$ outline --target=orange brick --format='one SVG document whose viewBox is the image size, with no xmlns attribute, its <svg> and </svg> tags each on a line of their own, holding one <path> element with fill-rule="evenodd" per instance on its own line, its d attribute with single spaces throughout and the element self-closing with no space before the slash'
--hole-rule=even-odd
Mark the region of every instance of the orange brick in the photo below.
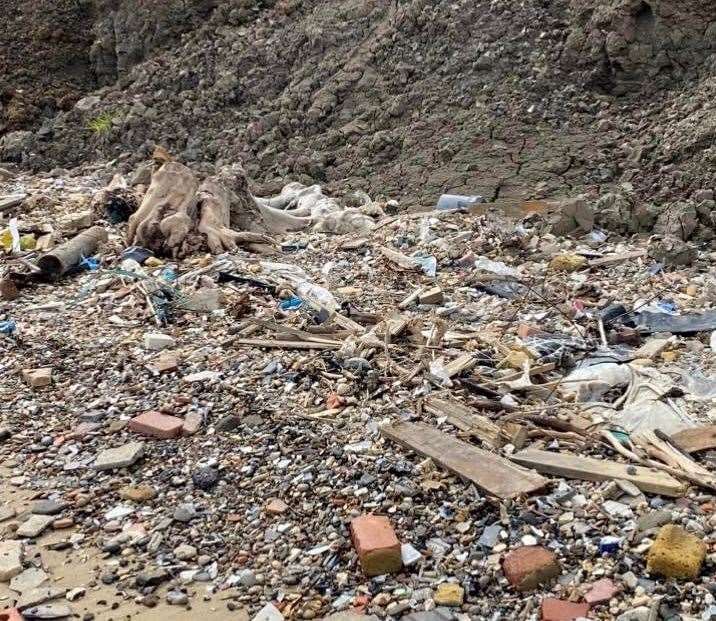
<svg viewBox="0 0 716 621">
<path fill-rule="evenodd" d="M 508 553 L 504 558 L 502 564 L 503 571 L 507 579 L 514 588 L 521 591 L 530 590 L 559 576 L 561 572 L 561 566 L 555 554 L 547 549 L 540 546 L 523 546 Z"/>
<path fill-rule="evenodd" d="M 541 619 L 544 621 L 573 621 L 578 618 L 587 616 L 590 606 L 585 603 L 575 603 L 563 600 L 552 598 L 546 598 L 542 601 L 541 610 Z"/>
<path fill-rule="evenodd" d="M 402 564 L 400 543 L 389 521 L 386 517 L 371 515 L 366 515 L 353 519 L 350 525 L 353 543 L 358 554 L 363 571 L 368 576 L 373 576 L 397 572 L 401 570 Z"/>
<path fill-rule="evenodd" d="M 166 439 L 179 437 L 182 432 L 183 420 L 173 416 L 167 415 L 154 411 L 148 411 L 130 420 L 129 425 L 129 429 L 139 434 L 162 439 Z"/>
</svg>

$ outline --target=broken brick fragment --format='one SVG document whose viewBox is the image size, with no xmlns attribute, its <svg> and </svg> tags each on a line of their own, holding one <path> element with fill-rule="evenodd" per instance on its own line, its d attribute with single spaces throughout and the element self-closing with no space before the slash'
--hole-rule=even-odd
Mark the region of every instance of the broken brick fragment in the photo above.
<svg viewBox="0 0 716 621">
<path fill-rule="evenodd" d="M 542 546 L 522 546 L 508 553 L 502 561 L 502 566 L 505 576 L 511 585 L 518 590 L 523 591 L 530 590 L 559 576 L 561 572 L 561 566 L 555 554 Z"/>
<path fill-rule="evenodd" d="M 609 578 L 603 578 L 593 583 L 588 592 L 584 595 L 585 602 L 591 605 L 607 602 L 614 597 L 619 590 L 618 586 Z"/>
<path fill-rule="evenodd" d="M 374 576 L 398 572 L 402 568 L 401 545 L 387 517 L 372 515 L 364 515 L 352 520 L 350 526 L 353 543 L 358 554 L 363 572 L 368 576 Z"/>
<path fill-rule="evenodd" d="M 583 603 L 576 603 L 564 600 L 553 598 L 546 598 L 542 601 L 541 608 L 541 617 L 542 621 L 573 621 L 576 619 L 586 617 L 590 608 L 589 604 Z"/>
<path fill-rule="evenodd" d="M 179 437 L 182 432 L 183 420 L 179 418 L 154 411 L 149 411 L 133 418 L 129 423 L 129 429 L 139 434 L 161 439 L 166 439 Z"/>
</svg>

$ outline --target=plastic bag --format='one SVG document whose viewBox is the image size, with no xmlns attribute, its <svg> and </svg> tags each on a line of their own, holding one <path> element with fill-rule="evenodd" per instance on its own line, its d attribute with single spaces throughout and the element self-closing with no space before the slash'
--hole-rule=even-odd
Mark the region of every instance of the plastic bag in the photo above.
<svg viewBox="0 0 716 621">
<path fill-rule="evenodd" d="M 514 269 L 506 265 L 505 263 L 497 261 L 493 261 L 485 257 L 480 257 L 475 260 L 475 268 L 478 270 L 485 271 L 500 275 L 518 277 L 519 273 Z"/>
</svg>

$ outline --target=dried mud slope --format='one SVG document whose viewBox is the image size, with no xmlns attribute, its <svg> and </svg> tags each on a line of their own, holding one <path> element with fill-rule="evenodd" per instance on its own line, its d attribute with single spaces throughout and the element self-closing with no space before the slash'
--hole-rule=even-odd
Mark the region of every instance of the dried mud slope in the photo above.
<svg viewBox="0 0 716 621">
<path fill-rule="evenodd" d="M 242 161 L 261 192 L 271 192 L 290 179 L 325 183 L 333 191 L 359 188 L 401 199 L 406 204 L 430 204 L 441 191 L 480 193 L 489 198 L 536 198 L 588 191 L 597 196 L 628 181 L 645 199 L 674 200 L 714 186 L 712 164 L 714 53 L 716 6 L 701 2 L 625 1 L 599 2 L 530 0 L 520 3 L 465 0 L 448 3 L 423 0 L 327 0 L 219 3 L 187 2 L 180 19 L 133 10 L 142 2 L 120 2 L 95 21 L 94 76 L 102 83 L 120 80 L 45 125 L 43 134 L 5 137 L 2 155 L 41 168 L 117 158 L 126 169 L 145 157 L 155 143 L 161 143 L 188 163 Z M 164 23 L 177 23 L 184 36 L 162 37 Z M 87 130 L 96 118 L 107 120 L 101 132 Z M 169 46 L 160 54 L 144 41 Z M 127 36 L 117 37 L 117 23 L 122 24 Z"/>
</svg>

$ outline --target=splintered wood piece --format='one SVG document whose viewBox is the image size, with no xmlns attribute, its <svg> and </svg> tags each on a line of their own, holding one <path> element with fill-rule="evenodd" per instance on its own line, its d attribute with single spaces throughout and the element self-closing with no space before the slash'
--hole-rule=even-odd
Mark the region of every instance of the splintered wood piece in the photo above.
<svg viewBox="0 0 716 621">
<path fill-rule="evenodd" d="M 683 496 L 686 491 L 686 487 L 670 475 L 652 468 L 560 453 L 549 452 L 535 449 L 526 449 L 512 456 L 512 460 L 524 466 L 530 467 L 542 473 L 583 480 L 598 481 L 620 479 L 632 482 L 643 491 L 663 495 L 676 497 Z"/>
<path fill-rule="evenodd" d="M 500 426 L 486 417 L 477 413 L 471 408 L 455 400 L 448 400 L 431 397 L 424 401 L 424 410 L 436 416 L 445 416 L 448 422 L 457 428 L 480 440 L 485 445 L 492 448 L 500 448 L 509 442 L 518 448 L 523 447 L 527 437 L 527 431 L 525 427 L 517 423 L 506 423 Z"/>
<path fill-rule="evenodd" d="M 473 482 L 480 489 L 501 499 L 510 499 L 539 490 L 547 485 L 548 480 L 533 471 L 522 468 L 499 456 L 457 439 L 425 424 L 402 422 L 381 427 L 382 435 L 415 452 L 430 459 L 463 479 Z"/>
<path fill-rule="evenodd" d="M 716 425 L 707 425 L 681 431 L 671 435 L 671 439 L 677 447 L 686 452 L 693 453 L 716 448 Z"/>
</svg>

